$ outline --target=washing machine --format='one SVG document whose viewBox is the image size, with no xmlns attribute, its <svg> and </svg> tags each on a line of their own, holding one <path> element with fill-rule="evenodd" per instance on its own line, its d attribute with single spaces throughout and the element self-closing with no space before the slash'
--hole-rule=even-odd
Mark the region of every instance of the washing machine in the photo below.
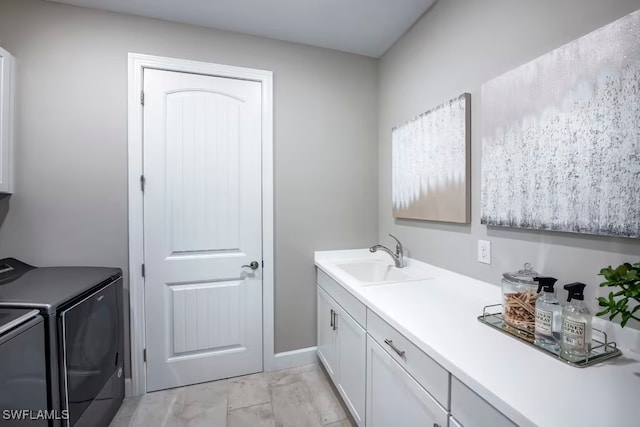
<svg viewBox="0 0 640 427">
<path fill-rule="evenodd" d="M 123 289 L 121 270 L 117 268 L 97 267 L 43 267 L 37 268 L 12 258 L 0 260 L 0 310 L 21 309 L 36 313 L 42 320 L 44 356 L 46 363 L 47 424 L 53 427 L 107 427 L 120 406 L 124 397 Z"/>
</svg>

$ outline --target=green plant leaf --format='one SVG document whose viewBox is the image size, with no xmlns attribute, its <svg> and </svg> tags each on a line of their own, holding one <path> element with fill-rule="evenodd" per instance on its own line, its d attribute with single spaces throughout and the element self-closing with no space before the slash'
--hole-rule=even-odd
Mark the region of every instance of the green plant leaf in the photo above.
<svg viewBox="0 0 640 427">
<path fill-rule="evenodd" d="M 619 315 L 621 315 L 621 326 L 625 326 L 630 319 L 638 319 L 634 314 L 640 310 L 640 261 L 634 264 L 628 263 L 624 263 L 615 268 L 609 266 L 601 269 L 599 275 L 604 277 L 605 281 L 600 284 L 601 287 L 606 287 L 619 288 L 610 292 L 607 297 L 598 297 L 597 299 L 599 306 L 604 308 L 597 315 L 609 314 L 609 319 L 613 320 Z M 632 310 L 629 309 L 629 304 L 631 300 L 639 304 L 634 304 Z"/>
<path fill-rule="evenodd" d="M 615 269 L 615 273 L 616 273 L 621 276 L 626 276 L 628 269 L 627 265 L 626 264 L 622 264 Z"/>
<path fill-rule="evenodd" d="M 612 292 L 610 292 L 608 296 L 609 300 L 609 305 L 612 307 L 616 307 L 616 303 L 614 297 L 614 293 Z"/>
<path fill-rule="evenodd" d="M 624 327 L 630 318 L 631 317 L 631 313 L 629 312 L 624 312 L 622 315 L 621 327 Z"/>
</svg>

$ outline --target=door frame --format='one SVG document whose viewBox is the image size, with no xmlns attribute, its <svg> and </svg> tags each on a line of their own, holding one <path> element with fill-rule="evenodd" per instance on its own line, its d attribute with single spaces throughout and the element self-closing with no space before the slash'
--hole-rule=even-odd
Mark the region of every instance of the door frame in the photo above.
<svg viewBox="0 0 640 427">
<path fill-rule="evenodd" d="M 273 175 L 273 73 L 269 71 L 181 59 L 133 53 L 128 53 L 128 223 L 130 322 L 131 380 L 131 395 L 136 396 L 146 393 L 146 372 L 144 358 L 145 342 L 145 280 L 142 274 L 142 265 L 144 261 L 143 198 L 140 179 L 143 171 L 143 108 L 142 103 L 143 73 L 146 68 L 255 81 L 261 83 L 262 95 L 262 248 L 264 265 L 263 270 L 263 326 L 263 371 L 272 370 L 275 365 L 274 342 L 274 228 Z"/>
</svg>

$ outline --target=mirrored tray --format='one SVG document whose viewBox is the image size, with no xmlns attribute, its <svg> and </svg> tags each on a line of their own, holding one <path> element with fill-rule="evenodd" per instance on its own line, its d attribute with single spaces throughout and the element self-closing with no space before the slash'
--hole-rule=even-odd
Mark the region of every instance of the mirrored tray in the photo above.
<svg viewBox="0 0 640 427">
<path fill-rule="evenodd" d="M 534 334 L 528 331 L 514 327 L 505 323 L 502 313 L 502 304 L 495 304 L 484 307 L 482 316 L 477 317 L 479 321 L 516 339 L 546 354 L 555 359 L 575 367 L 584 368 L 621 355 L 622 353 L 615 342 L 608 341 L 607 333 L 593 327 L 594 335 L 597 333 L 603 337 L 599 340 L 593 337 L 593 345 L 590 352 L 586 358 L 577 361 L 564 359 L 560 355 L 558 351 L 553 351 L 534 344 Z"/>
</svg>

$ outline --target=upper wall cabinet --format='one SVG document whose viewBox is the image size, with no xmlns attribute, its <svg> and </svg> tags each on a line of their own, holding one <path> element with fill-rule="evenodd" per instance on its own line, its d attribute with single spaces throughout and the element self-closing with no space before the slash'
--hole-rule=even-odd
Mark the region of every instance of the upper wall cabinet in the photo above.
<svg viewBox="0 0 640 427">
<path fill-rule="evenodd" d="M 12 63 L 12 56 L 4 49 L 0 48 L 0 194 L 11 194 L 13 191 L 13 139 L 12 118 L 13 96 Z"/>
</svg>

